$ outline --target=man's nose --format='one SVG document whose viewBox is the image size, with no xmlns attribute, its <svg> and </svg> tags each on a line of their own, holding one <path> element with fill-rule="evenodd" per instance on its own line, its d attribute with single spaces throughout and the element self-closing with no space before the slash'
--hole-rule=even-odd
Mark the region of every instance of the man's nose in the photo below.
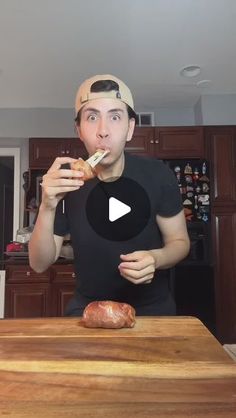
<svg viewBox="0 0 236 418">
<path fill-rule="evenodd" d="M 98 125 L 97 132 L 97 136 L 101 138 L 105 138 L 108 137 L 109 133 L 108 127 L 106 122 L 107 121 L 102 118 L 101 118 Z"/>
</svg>

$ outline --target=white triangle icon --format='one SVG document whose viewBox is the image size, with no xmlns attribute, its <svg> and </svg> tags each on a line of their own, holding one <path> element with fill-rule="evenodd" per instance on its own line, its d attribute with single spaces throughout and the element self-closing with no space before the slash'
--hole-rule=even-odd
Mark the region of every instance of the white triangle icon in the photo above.
<svg viewBox="0 0 236 418">
<path fill-rule="evenodd" d="M 131 207 L 125 204 L 119 200 L 113 197 L 110 197 L 109 200 L 109 221 L 112 222 L 122 217 L 128 213 L 131 212 Z"/>
</svg>

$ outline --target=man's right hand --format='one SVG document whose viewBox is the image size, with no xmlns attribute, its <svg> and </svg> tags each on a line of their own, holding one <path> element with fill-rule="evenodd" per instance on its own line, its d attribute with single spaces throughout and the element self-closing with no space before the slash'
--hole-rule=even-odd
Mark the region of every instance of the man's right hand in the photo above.
<svg viewBox="0 0 236 418">
<path fill-rule="evenodd" d="M 48 209 L 55 209 L 59 201 L 64 197 L 67 192 L 78 190 L 85 182 L 80 178 L 83 177 L 84 173 L 79 171 L 68 169 L 61 169 L 62 164 L 71 163 L 77 160 L 69 157 L 58 157 L 44 176 L 41 184 L 42 188 L 42 200 L 41 205 Z"/>
</svg>

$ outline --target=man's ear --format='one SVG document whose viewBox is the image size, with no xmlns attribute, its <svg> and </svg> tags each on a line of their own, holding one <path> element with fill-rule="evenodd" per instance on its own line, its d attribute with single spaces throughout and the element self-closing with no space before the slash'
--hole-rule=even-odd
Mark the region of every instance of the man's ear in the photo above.
<svg viewBox="0 0 236 418">
<path fill-rule="evenodd" d="M 78 124 L 76 122 L 75 126 L 75 130 L 79 139 L 83 142 L 83 138 L 82 140 L 80 133 L 80 128 Z"/>
<path fill-rule="evenodd" d="M 133 118 L 132 117 L 129 121 L 129 126 L 128 133 L 127 137 L 126 142 L 128 142 L 132 139 L 135 126 L 135 119 Z"/>
</svg>

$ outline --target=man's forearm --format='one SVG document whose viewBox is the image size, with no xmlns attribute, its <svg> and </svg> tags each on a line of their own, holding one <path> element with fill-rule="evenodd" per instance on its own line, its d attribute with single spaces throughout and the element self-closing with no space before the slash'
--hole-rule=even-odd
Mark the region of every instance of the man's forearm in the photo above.
<svg viewBox="0 0 236 418">
<path fill-rule="evenodd" d="M 170 268 L 177 264 L 179 262 L 186 257 L 189 251 L 190 245 L 188 240 L 180 239 L 179 240 L 173 241 L 165 245 L 163 248 L 151 250 L 151 252 L 153 255 L 155 259 L 155 265 L 156 269 L 165 269 Z"/>
<path fill-rule="evenodd" d="M 56 253 L 56 245 L 54 239 L 54 235 L 53 230 L 55 215 L 55 210 L 45 209 L 41 204 L 35 226 L 30 239 L 29 246 L 29 259 L 30 265 L 35 271 L 40 272 L 44 271 L 55 261 Z"/>
</svg>

